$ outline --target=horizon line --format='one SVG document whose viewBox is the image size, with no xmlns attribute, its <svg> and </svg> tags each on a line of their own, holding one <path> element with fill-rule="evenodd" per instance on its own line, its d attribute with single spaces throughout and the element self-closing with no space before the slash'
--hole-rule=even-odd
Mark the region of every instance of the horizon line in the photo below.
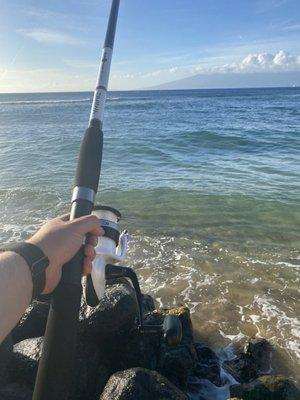
<svg viewBox="0 0 300 400">
<path fill-rule="evenodd" d="M 108 90 L 108 93 L 119 92 L 151 92 L 158 91 L 156 92 L 163 91 L 176 91 L 211 90 L 234 90 L 257 89 L 296 89 L 300 88 L 300 86 L 265 86 L 259 87 L 247 86 L 245 87 L 239 87 L 217 88 L 195 88 L 165 89 L 137 89 L 115 90 Z M 66 93 L 94 93 L 94 90 L 81 90 L 79 91 L 48 91 L 26 92 L 0 92 L 0 95 L 6 95 L 13 94 L 11 95 L 24 94 L 47 94 L 51 93 L 55 94 Z"/>
</svg>

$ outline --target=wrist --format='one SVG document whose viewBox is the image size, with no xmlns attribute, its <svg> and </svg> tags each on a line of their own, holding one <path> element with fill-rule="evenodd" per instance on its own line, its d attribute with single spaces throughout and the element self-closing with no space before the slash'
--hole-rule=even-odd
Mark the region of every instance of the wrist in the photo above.
<svg viewBox="0 0 300 400">
<path fill-rule="evenodd" d="M 27 240 L 25 242 L 35 246 L 35 247 L 39 248 L 44 255 L 48 260 L 48 266 L 51 265 L 55 264 L 53 258 L 48 249 L 46 245 L 45 246 L 45 241 L 38 238 L 34 236 Z"/>
<path fill-rule="evenodd" d="M 37 296 L 42 293 L 45 287 L 46 283 L 46 269 L 49 265 L 49 261 L 47 257 L 44 253 L 39 247 L 32 243 L 26 242 L 22 242 L 9 245 L 4 249 L 2 251 L 12 252 L 17 254 L 27 265 L 27 267 L 31 274 L 33 289 L 33 298 Z"/>
</svg>

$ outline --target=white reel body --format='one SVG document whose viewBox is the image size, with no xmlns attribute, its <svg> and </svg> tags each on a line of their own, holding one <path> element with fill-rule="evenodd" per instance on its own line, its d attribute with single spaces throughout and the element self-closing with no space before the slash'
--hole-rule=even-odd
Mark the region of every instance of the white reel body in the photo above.
<svg viewBox="0 0 300 400">
<path fill-rule="evenodd" d="M 103 296 L 105 291 L 106 279 L 105 268 L 107 264 L 115 264 L 124 260 L 127 252 L 128 232 L 124 231 L 119 235 L 118 223 L 122 215 L 116 210 L 110 207 L 100 206 L 96 206 L 93 212 L 100 220 L 101 227 L 105 230 L 105 235 L 99 238 L 98 243 L 95 249 L 96 253 L 96 257 L 93 263 L 91 276 L 93 287 L 99 301 Z"/>
</svg>

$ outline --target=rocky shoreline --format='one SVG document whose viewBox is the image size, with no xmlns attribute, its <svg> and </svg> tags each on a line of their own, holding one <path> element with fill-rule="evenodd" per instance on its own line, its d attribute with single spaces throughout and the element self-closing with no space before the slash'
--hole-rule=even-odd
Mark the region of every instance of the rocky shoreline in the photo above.
<svg viewBox="0 0 300 400">
<path fill-rule="evenodd" d="M 182 306 L 172 309 L 156 309 L 154 301 L 149 295 L 143 295 L 143 313 L 147 324 L 154 325 L 161 324 L 166 314 L 178 315 L 182 324 L 183 336 L 180 344 L 174 347 L 167 346 L 160 334 L 139 334 L 135 328 L 137 313 L 137 305 L 134 291 L 126 280 L 107 287 L 105 295 L 96 308 L 89 308 L 83 300 L 80 312 L 79 335 L 74 372 L 73 390 L 70 400 L 184 400 L 188 399 L 205 400 L 221 399 L 260 400 L 300 400 L 300 392 L 295 383 L 286 377 L 272 374 L 272 346 L 262 338 L 250 339 L 243 351 L 231 360 L 222 361 L 205 343 L 194 342 L 193 328 L 188 308 Z M 49 307 L 49 299 L 44 297 L 33 302 L 18 325 L 0 346 L 0 400 L 31 400 L 38 363 L 41 353 L 45 328 Z M 214 389 L 219 395 L 212 396 L 209 387 Z"/>
</svg>

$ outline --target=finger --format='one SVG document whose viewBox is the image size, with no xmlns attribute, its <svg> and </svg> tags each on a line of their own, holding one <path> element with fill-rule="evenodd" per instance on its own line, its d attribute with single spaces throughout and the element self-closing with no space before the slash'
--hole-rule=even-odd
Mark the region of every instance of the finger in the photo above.
<svg viewBox="0 0 300 400">
<path fill-rule="evenodd" d="M 86 244 L 84 247 L 84 255 L 92 260 L 94 259 L 96 254 L 95 251 L 94 246 L 93 246 L 90 244 Z"/>
<path fill-rule="evenodd" d="M 58 217 L 58 219 L 59 219 L 64 222 L 65 222 L 69 221 L 70 217 L 70 213 L 65 213 L 67 214 L 64 214 Z"/>
<path fill-rule="evenodd" d="M 87 258 L 85 258 L 83 264 L 83 276 L 85 276 L 91 274 L 92 270 L 92 263 L 91 259 Z"/>
<path fill-rule="evenodd" d="M 103 236 L 104 232 L 105 231 L 101 228 L 99 219 L 94 215 L 87 215 L 89 216 L 84 216 L 71 221 L 71 224 L 77 227 L 77 228 L 82 235 L 86 235 L 88 233 L 98 236 Z"/>
<path fill-rule="evenodd" d="M 98 237 L 94 235 L 87 235 L 86 239 L 86 243 L 92 245 L 94 247 L 96 247 L 98 243 Z"/>
</svg>

